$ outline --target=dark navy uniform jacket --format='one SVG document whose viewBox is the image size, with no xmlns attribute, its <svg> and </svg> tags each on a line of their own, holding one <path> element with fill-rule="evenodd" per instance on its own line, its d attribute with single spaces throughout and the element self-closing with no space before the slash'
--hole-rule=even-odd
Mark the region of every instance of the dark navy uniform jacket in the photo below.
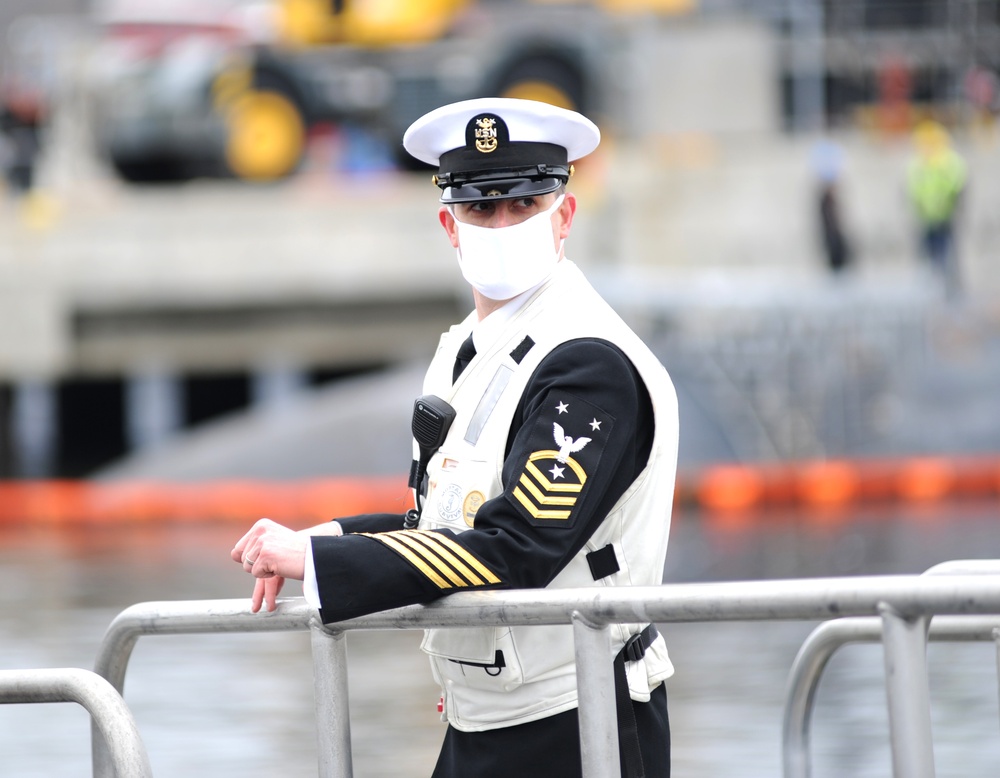
<svg viewBox="0 0 1000 778">
<path fill-rule="evenodd" d="M 460 585 L 442 589 L 439 576 L 414 564 L 388 544 L 359 533 L 401 532 L 403 515 L 373 514 L 339 519 L 344 536 L 314 536 L 312 548 L 324 624 L 413 603 L 425 603 L 456 591 L 545 587 L 574 557 L 649 460 L 653 434 L 653 409 L 647 389 L 629 359 L 614 344 L 598 339 L 578 339 L 559 345 L 541 362 L 530 379 L 512 421 L 502 473 L 505 493 L 484 503 L 475 516 L 474 528 L 463 533 L 434 529 L 432 538 L 444 553 L 433 556 L 434 564 L 445 566 L 448 558 L 466 561 L 457 568 L 487 570 L 491 576 L 466 576 L 449 566 L 449 581 L 461 580 Z M 587 485 L 574 507 L 570 519 L 557 525 L 534 522 L 513 493 L 532 452 L 552 447 L 552 424 L 566 421 L 554 408 L 568 396 L 570 413 L 599 411 L 614 421 L 606 435 L 596 436 L 578 456 L 586 457 Z"/>
</svg>

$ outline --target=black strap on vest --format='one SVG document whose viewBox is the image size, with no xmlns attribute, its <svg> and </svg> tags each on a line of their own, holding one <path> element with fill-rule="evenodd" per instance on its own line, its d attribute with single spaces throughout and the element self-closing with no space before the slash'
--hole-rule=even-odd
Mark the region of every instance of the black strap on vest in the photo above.
<svg viewBox="0 0 1000 778">
<path fill-rule="evenodd" d="M 526 335 L 524 338 L 514 350 L 510 352 L 510 358 L 519 365 L 527 354 L 535 344 L 533 340 L 530 336 Z"/>
<path fill-rule="evenodd" d="M 625 772 L 621 778 L 646 778 L 642 760 L 634 709 L 628 686 L 625 669 L 625 661 L 637 661 L 643 657 L 646 651 L 659 634 L 655 626 L 651 624 L 640 632 L 634 635 L 628 640 L 614 660 L 614 667 L 617 717 L 618 721 L 620 750 L 624 761 Z"/>
<path fill-rule="evenodd" d="M 596 581 L 618 572 L 620 568 L 615 550 L 613 544 L 608 544 L 602 548 L 589 553 L 585 557 L 588 563 L 593 578 Z"/>
</svg>

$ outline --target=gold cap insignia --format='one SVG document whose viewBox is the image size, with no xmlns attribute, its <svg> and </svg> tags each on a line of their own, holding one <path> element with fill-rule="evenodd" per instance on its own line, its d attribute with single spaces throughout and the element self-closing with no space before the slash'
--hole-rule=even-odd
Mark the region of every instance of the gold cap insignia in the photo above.
<svg viewBox="0 0 1000 778">
<path fill-rule="evenodd" d="M 475 138 L 475 145 L 477 150 L 483 153 L 490 153 L 496 150 L 498 143 L 496 124 L 496 120 L 491 117 L 484 117 L 476 121 Z"/>
</svg>

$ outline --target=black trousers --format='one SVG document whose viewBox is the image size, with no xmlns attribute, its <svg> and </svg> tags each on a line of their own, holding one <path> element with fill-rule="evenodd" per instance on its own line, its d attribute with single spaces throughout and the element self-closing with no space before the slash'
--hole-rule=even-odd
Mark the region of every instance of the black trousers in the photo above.
<svg viewBox="0 0 1000 778">
<path fill-rule="evenodd" d="M 576 709 L 526 724 L 481 732 L 461 732 L 449 726 L 432 778 L 579 778 L 582 773 L 579 739 L 578 713 Z M 665 685 L 661 684 L 652 693 L 649 703 L 634 703 L 636 719 L 646 778 L 670 778 L 670 736 Z M 623 778 L 628 778 L 623 764 L 621 769 Z"/>
</svg>

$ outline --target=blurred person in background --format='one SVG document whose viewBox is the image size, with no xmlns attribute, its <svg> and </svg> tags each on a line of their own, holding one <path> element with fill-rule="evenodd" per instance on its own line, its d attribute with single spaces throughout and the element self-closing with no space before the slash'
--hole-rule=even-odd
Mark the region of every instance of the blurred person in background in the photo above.
<svg viewBox="0 0 1000 778">
<path fill-rule="evenodd" d="M 965 162 L 953 147 L 948 131 L 937 122 L 925 121 L 917 126 L 913 134 L 915 153 L 910 161 L 907 173 L 908 196 L 919 226 L 921 246 L 933 269 L 943 277 L 949 293 L 956 293 L 960 285 L 954 233 L 957 214 L 966 185 L 967 174 Z"/>
<path fill-rule="evenodd" d="M 34 189 L 36 164 L 41 150 L 42 105 L 40 99 L 26 91 L 8 87 L 3 90 L 0 106 L 0 132 L 2 136 L 2 148 L 0 154 L 6 180 L 10 190 L 17 198 L 28 194 Z"/>
<path fill-rule="evenodd" d="M 817 181 L 818 195 L 818 210 L 820 233 L 827 267 L 834 273 L 839 273 L 847 268 L 852 258 L 849 244 L 844 228 L 839 194 L 844 152 L 838 144 L 828 140 L 822 140 L 814 146 L 812 152 L 812 164 Z"/>
<path fill-rule="evenodd" d="M 476 310 L 442 336 L 414 409 L 415 456 L 410 479 L 417 505 L 405 515 L 355 515 L 297 533 L 264 518 L 236 543 L 230 556 L 256 578 L 251 608 L 272 610 L 285 578 L 303 579 L 303 592 L 325 624 L 464 591 L 661 584 L 668 538 L 678 447 L 677 401 L 670 378 L 658 360 L 594 290 L 564 252 L 578 203 L 566 187 L 574 161 L 592 152 L 601 140 L 597 127 L 577 113 L 530 101 L 492 98 L 445 105 L 416 121 L 404 135 L 404 147 L 415 157 L 439 168 L 434 182 L 442 189 L 438 218 L 471 287 Z M 443 694 L 438 708 L 448 725 L 434 777 L 580 776 L 581 770 L 573 634 L 563 625 L 505 628 L 428 629 L 422 644 Z M 670 742 L 665 681 L 673 671 L 662 636 L 650 624 L 618 624 L 612 630 L 622 776 L 669 776 Z M 424 443 L 420 426 L 453 414 L 434 443 Z"/>
<path fill-rule="evenodd" d="M 32 229 L 45 229 L 52 224 L 57 215 L 56 203 L 40 184 L 38 173 L 46 141 L 48 115 L 46 99 L 40 89 L 23 85 L 11 79 L 4 86 L 0 94 L 0 161 L 8 193 L 16 205 L 17 213 L 22 223 Z"/>
</svg>

